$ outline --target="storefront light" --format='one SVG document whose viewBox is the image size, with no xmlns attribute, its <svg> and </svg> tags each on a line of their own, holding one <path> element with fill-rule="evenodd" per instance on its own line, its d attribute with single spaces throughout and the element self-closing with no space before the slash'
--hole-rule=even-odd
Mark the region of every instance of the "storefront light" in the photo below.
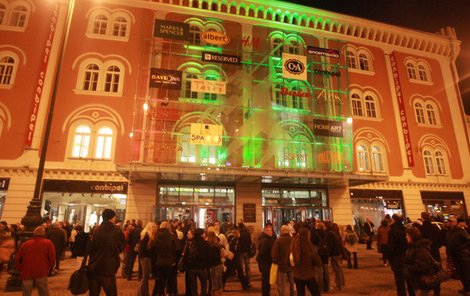
<svg viewBox="0 0 470 296">
<path fill-rule="evenodd" d="M 134 136 L 133 132 L 130 132 L 129 137 L 132 138 L 133 138 L 133 134 Z"/>
<path fill-rule="evenodd" d="M 352 124 L 353 120 L 352 117 L 348 117 L 347 119 L 347 123 L 350 124 Z"/>
<path fill-rule="evenodd" d="M 146 101 L 143 105 L 143 109 L 146 113 L 148 111 L 149 107 L 148 103 Z"/>
</svg>

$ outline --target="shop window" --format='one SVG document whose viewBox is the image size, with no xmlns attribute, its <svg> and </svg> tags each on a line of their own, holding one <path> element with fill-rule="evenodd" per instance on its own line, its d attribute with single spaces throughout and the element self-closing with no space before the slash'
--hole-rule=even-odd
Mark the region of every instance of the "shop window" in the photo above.
<svg viewBox="0 0 470 296">
<path fill-rule="evenodd" d="M 115 60 L 110 60 L 105 62 L 95 59 L 87 59 L 80 64 L 79 73 L 77 84 L 77 89 L 73 90 L 80 94 L 94 94 L 108 96 L 121 96 L 122 94 L 124 74 L 124 65 Z"/>
<path fill-rule="evenodd" d="M 373 74 L 373 66 L 372 61 L 373 57 L 371 52 L 367 48 L 361 47 L 358 48 L 352 45 L 349 45 L 346 51 L 346 61 L 348 66 L 348 70 L 354 71 L 359 73 L 368 74 Z"/>
<path fill-rule="evenodd" d="M 89 15 L 88 20 L 88 29 L 86 35 L 90 38 L 106 39 L 110 40 L 125 41 L 129 40 L 131 22 L 132 18 L 130 14 L 126 12 L 122 11 L 111 11 L 107 9 L 96 9 Z"/>
<path fill-rule="evenodd" d="M 417 59 L 412 57 L 409 57 L 405 59 L 405 63 L 409 80 L 412 82 L 417 83 L 429 85 L 432 84 L 430 72 L 430 68 L 429 64 L 425 61 L 421 59 Z"/>
<path fill-rule="evenodd" d="M 358 90 L 354 90 L 351 94 L 351 100 L 352 112 L 353 116 L 358 117 L 374 119 L 380 118 L 379 107 L 376 94 L 369 91 L 363 93 Z"/>
<path fill-rule="evenodd" d="M 90 158 L 90 151 L 94 151 L 94 159 L 110 160 L 112 157 L 114 141 L 114 132 L 112 128 L 108 126 L 95 126 L 82 124 L 75 128 L 73 133 L 71 155 L 72 158 Z"/>
<path fill-rule="evenodd" d="M 91 131 L 90 127 L 82 125 L 75 129 L 75 131 L 72 150 L 72 157 L 80 158 L 84 158 L 88 157 L 88 155 L 90 144 Z"/>
<path fill-rule="evenodd" d="M 419 125 L 434 126 L 439 126 L 440 122 L 437 105 L 434 100 L 435 99 L 429 98 L 418 97 L 414 99 L 414 104 L 413 104 L 415 112 L 416 121 Z"/>
<path fill-rule="evenodd" d="M 425 148 L 423 151 L 423 158 L 425 169 L 426 175 L 432 176 L 433 175 L 437 175 L 444 176 L 448 175 L 447 170 L 447 156 L 443 151 L 439 149 Z"/>
<path fill-rule="evenodd" d="M 14 78 L 16 71 L 17 67 L 17 63 L 14 57 L 11 56 L 6 53 L 1 53 L 0 51 L 0 87 L 3 86 L 10 86 L 14 84 Z"/>
</svg>

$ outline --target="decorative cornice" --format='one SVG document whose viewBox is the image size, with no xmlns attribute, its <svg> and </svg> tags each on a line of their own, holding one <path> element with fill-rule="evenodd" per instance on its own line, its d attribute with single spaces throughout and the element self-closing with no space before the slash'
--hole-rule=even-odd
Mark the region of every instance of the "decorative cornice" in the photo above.
<svg viewBox="0 0 470 296">
<path fill-rule="evenodd" d="M 414 189 L 436 191 L 440 190 L 453 191 L 459 191 L 470 190 L 470 184 L 466 183 L 460 183 L 462 184 L 454 183 L 436 183 L 432 182 L 428 183 L 424 182 L 394 181 L 384 181 L 382 182 L 370 183 L 354 187 L 360 189 L 386 189 L 401 190 Z"/>
<path fill-rule="evenodd" d="M 128 181 L 122 175 L 115 171 L 101 171 L 79 170 L 57 169 L 45 169 L 44 175 L 44 179 L 52 179 L 75 180 L 82 180 L 105 181 Z M 35 177 L 37 173 L 37 168 L 0 168 L 0 177 Z"/>
<path fill-rule="evenodd" d="M 120 0 L 120 3 L 138 7 L 145 7 L 168 6 L 170 11 L 174 11 L 170 7 L 176 5 L 191 9 L 201 10 L 227 14 L 277 23 L 281 23 L 328 33 L 335 34 L 335 38 L 339 39 L 343 36 L 371 42 L 377 42 L 390 46 L 415 50 L 448 57 L 454 60 L 460 51 L 460 42 L 457 38 L 453 28 L 448 27 L 435 34 L 423 32 L 341 14 L 290 3 L 278 1 L 263 0 L 249 1 L 205 0 Z M 115 4 L 116 0 L 105 0 L 106 2 Z"/>
</svg>

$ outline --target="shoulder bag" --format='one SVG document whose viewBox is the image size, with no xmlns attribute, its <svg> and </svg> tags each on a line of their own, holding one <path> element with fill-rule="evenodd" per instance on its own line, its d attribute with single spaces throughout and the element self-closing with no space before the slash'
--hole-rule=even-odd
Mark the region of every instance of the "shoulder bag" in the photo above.
<svg viewBox="0 0 470 296">
<path fill-rule="evenodd" d="M 86 254 L 79 269 L 73 272 L 69 280 L 68 288 L 73 295 L 83 294 L 87 292 L 89 290 L 88 275 L 89 272 L 86 264 L 88 256 Z"/>
</svg>

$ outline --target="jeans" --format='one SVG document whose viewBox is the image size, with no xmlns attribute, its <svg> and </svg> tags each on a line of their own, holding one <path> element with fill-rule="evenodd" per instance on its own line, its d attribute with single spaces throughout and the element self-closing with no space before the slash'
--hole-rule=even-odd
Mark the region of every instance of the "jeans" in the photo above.
<svg viewBox="0 0 470 296">
<path fill-rule="evenodd" d="M 28 296 L 32 295 L 32 292 L 34 284 L 35 284 L 38 290 L 38 295 L 41 296 L 49 296 L 48 284 L 48 280 L 47 277 L 42 277 L 40 278 L 28 280 L 23 280 L 23 287 L 22 285 L 23 296 Z"/>
<path fill-rule="evenodd" d="M 335 274 L 335 281 L 336 287 L 338 290 L 342 290 L 344 288 L 345 284 L 345 280 L 343 271 L 342 266 L 342 256 L 340 255 L 338 256 L 332 256 L 330 260 L 331 260 L 331 265 L 333 270 Z"/>
<path fill-rule="evenodd" d="M 239 261 L 238 260 L 234 260 L 231 262 L 227 263 L 227 270 L 224 272 L 223 277 L 223 283 L 225 287 L 226 280 L 236 272 L 239 280 L 242 286 L 242 288 L 247 288 L 249 284 L 248 280 L 244 274 L 243 269 Z"/>
<path fill-rule="evenodd" d="M 214 266 L 210 268 L 210 276 L 211 290 L 214 291 L 222 290 L 224 286 L 223 283 L 223 268 L 224 270 L 223 264 L 219 264 L 221 265 Z"/>
<path fill-rule="evenodd" d="M 106 296 L 115 296 L 119 295 L 117 293 L 116 278 L 113 274 L 113 276 L 104 276 L 92 274 L 90 274 L 89 279 L 89 296 L 99 296 L 100 294 L 101 289 L 102 287 L 104 291 Z"/>
<path fill-rule="evenodd" d="M 270 286 L 271 288 L 270 281 L 270 272 L 263 272 L 261 273 L 262 281 L 262 287 L 261 285 L 262 291 L 262 296 L 270 296 Z"/>
<path fill-rule="evenodd" d="M 394 275 L 395 282 L 397 293 L 398 296 L 406 296 L 406 289 L 405 282 L 404 269 L 403 265 L 398 265 L 400 266 L 392 266 L 392 268 Z"/>
<path fill-rule="evenodd" d="M 239 259 L 245 274 L 246 279 L 247 277 L 248 285 L 250 282 L 250 258 L 248 253 L 241 253 Z"/>
<path fill-rule="evenodd" d="M 387 244 L 380 244 L 379 247 L 382 254 L 382 259 L 384 264 L 386 264 L 388 259 L 388 251 Z"/>
<path fill-rule="evenodd" d="M 328 268 L 328 263 L 324 264 L 323 263 L 321 267 L 319 267 L 317 275 L 317 282 L 319 286 L 319 289 L 324 292 L 328 292 L 330 288 L 330 276 Z"/>
<path fill-rule="evenodd" d="M 152 294 L 154 296 L 159 295 L 166 295 L 164 290 L 167 290 L 169 295 L 175 295 L 177 292 L 177 274 L 176 265 L 172 266 L 156 266 L 155 285 Z"/>
<path fill-rule="evenodd" d="M 297 290 L 297 296 L 304 296 L 305 294 L 305 287 L 307 287 L 311 295 L 312 296 L 320 296 L 320 291 L 317 283 L 315 279 L 316 278 L 314 278 L 307 280 L 302 280 L 295 278 L 295 282 Z"/>
<path fill-rule="evenodd" d="M 138 295 L 141 296 L 149 296 L 149 282 L 151 270 L 151 258 L 149 257 L 144 257 L 140 259 L 140 260 L 142 268 L 142 278 L 140 282 Z"/>
<path fill-rule="evenodd" d="M 282 272 L 278 271 L 278 292 L 279 296 L 283 296 L 285 295 L 286 281 L 288 282 L 289 286 L 289 295 L 291 296 L 295 296 L 294 287 L 294 273 L 293 271 L 287 272 Z"/>
<path fill-rule="evenodd" d="M 354 264 L 354 269 L 358 269 L 358 263 L 357 252 L 352 252 L 352 255 Z M 353 268 L 352 262 L 351 261 L 351 257 L 349 257 L 347 261 L 348 263 L 348 268 L 351 269 Z"/>
<path fill-rule="evenodd" d="M 128 260 L 126 268 L 126 275 L 128 280 L 132 279 L 133 270 L 135 261 L 138 255 L 135 251 L 131 250 L 128 254 Z M 138 279 L 142 278 L 142 268 L 140 262 L 139 260 Z"/>
<path fill-rule="evenodd" d="M 192 269 L 188 271 L 189 275 L 190 287 L 191 295 L 193 296 L 197 296 L 198 294 L 198 288 L 197 281 L 199 278 L 199 280 L 201 284 L 201 291 L 200 295 L 205 296 L 207 296 L 207 285 L 208 277 L 207 270 L 203 269 Z"/>
</svg>

